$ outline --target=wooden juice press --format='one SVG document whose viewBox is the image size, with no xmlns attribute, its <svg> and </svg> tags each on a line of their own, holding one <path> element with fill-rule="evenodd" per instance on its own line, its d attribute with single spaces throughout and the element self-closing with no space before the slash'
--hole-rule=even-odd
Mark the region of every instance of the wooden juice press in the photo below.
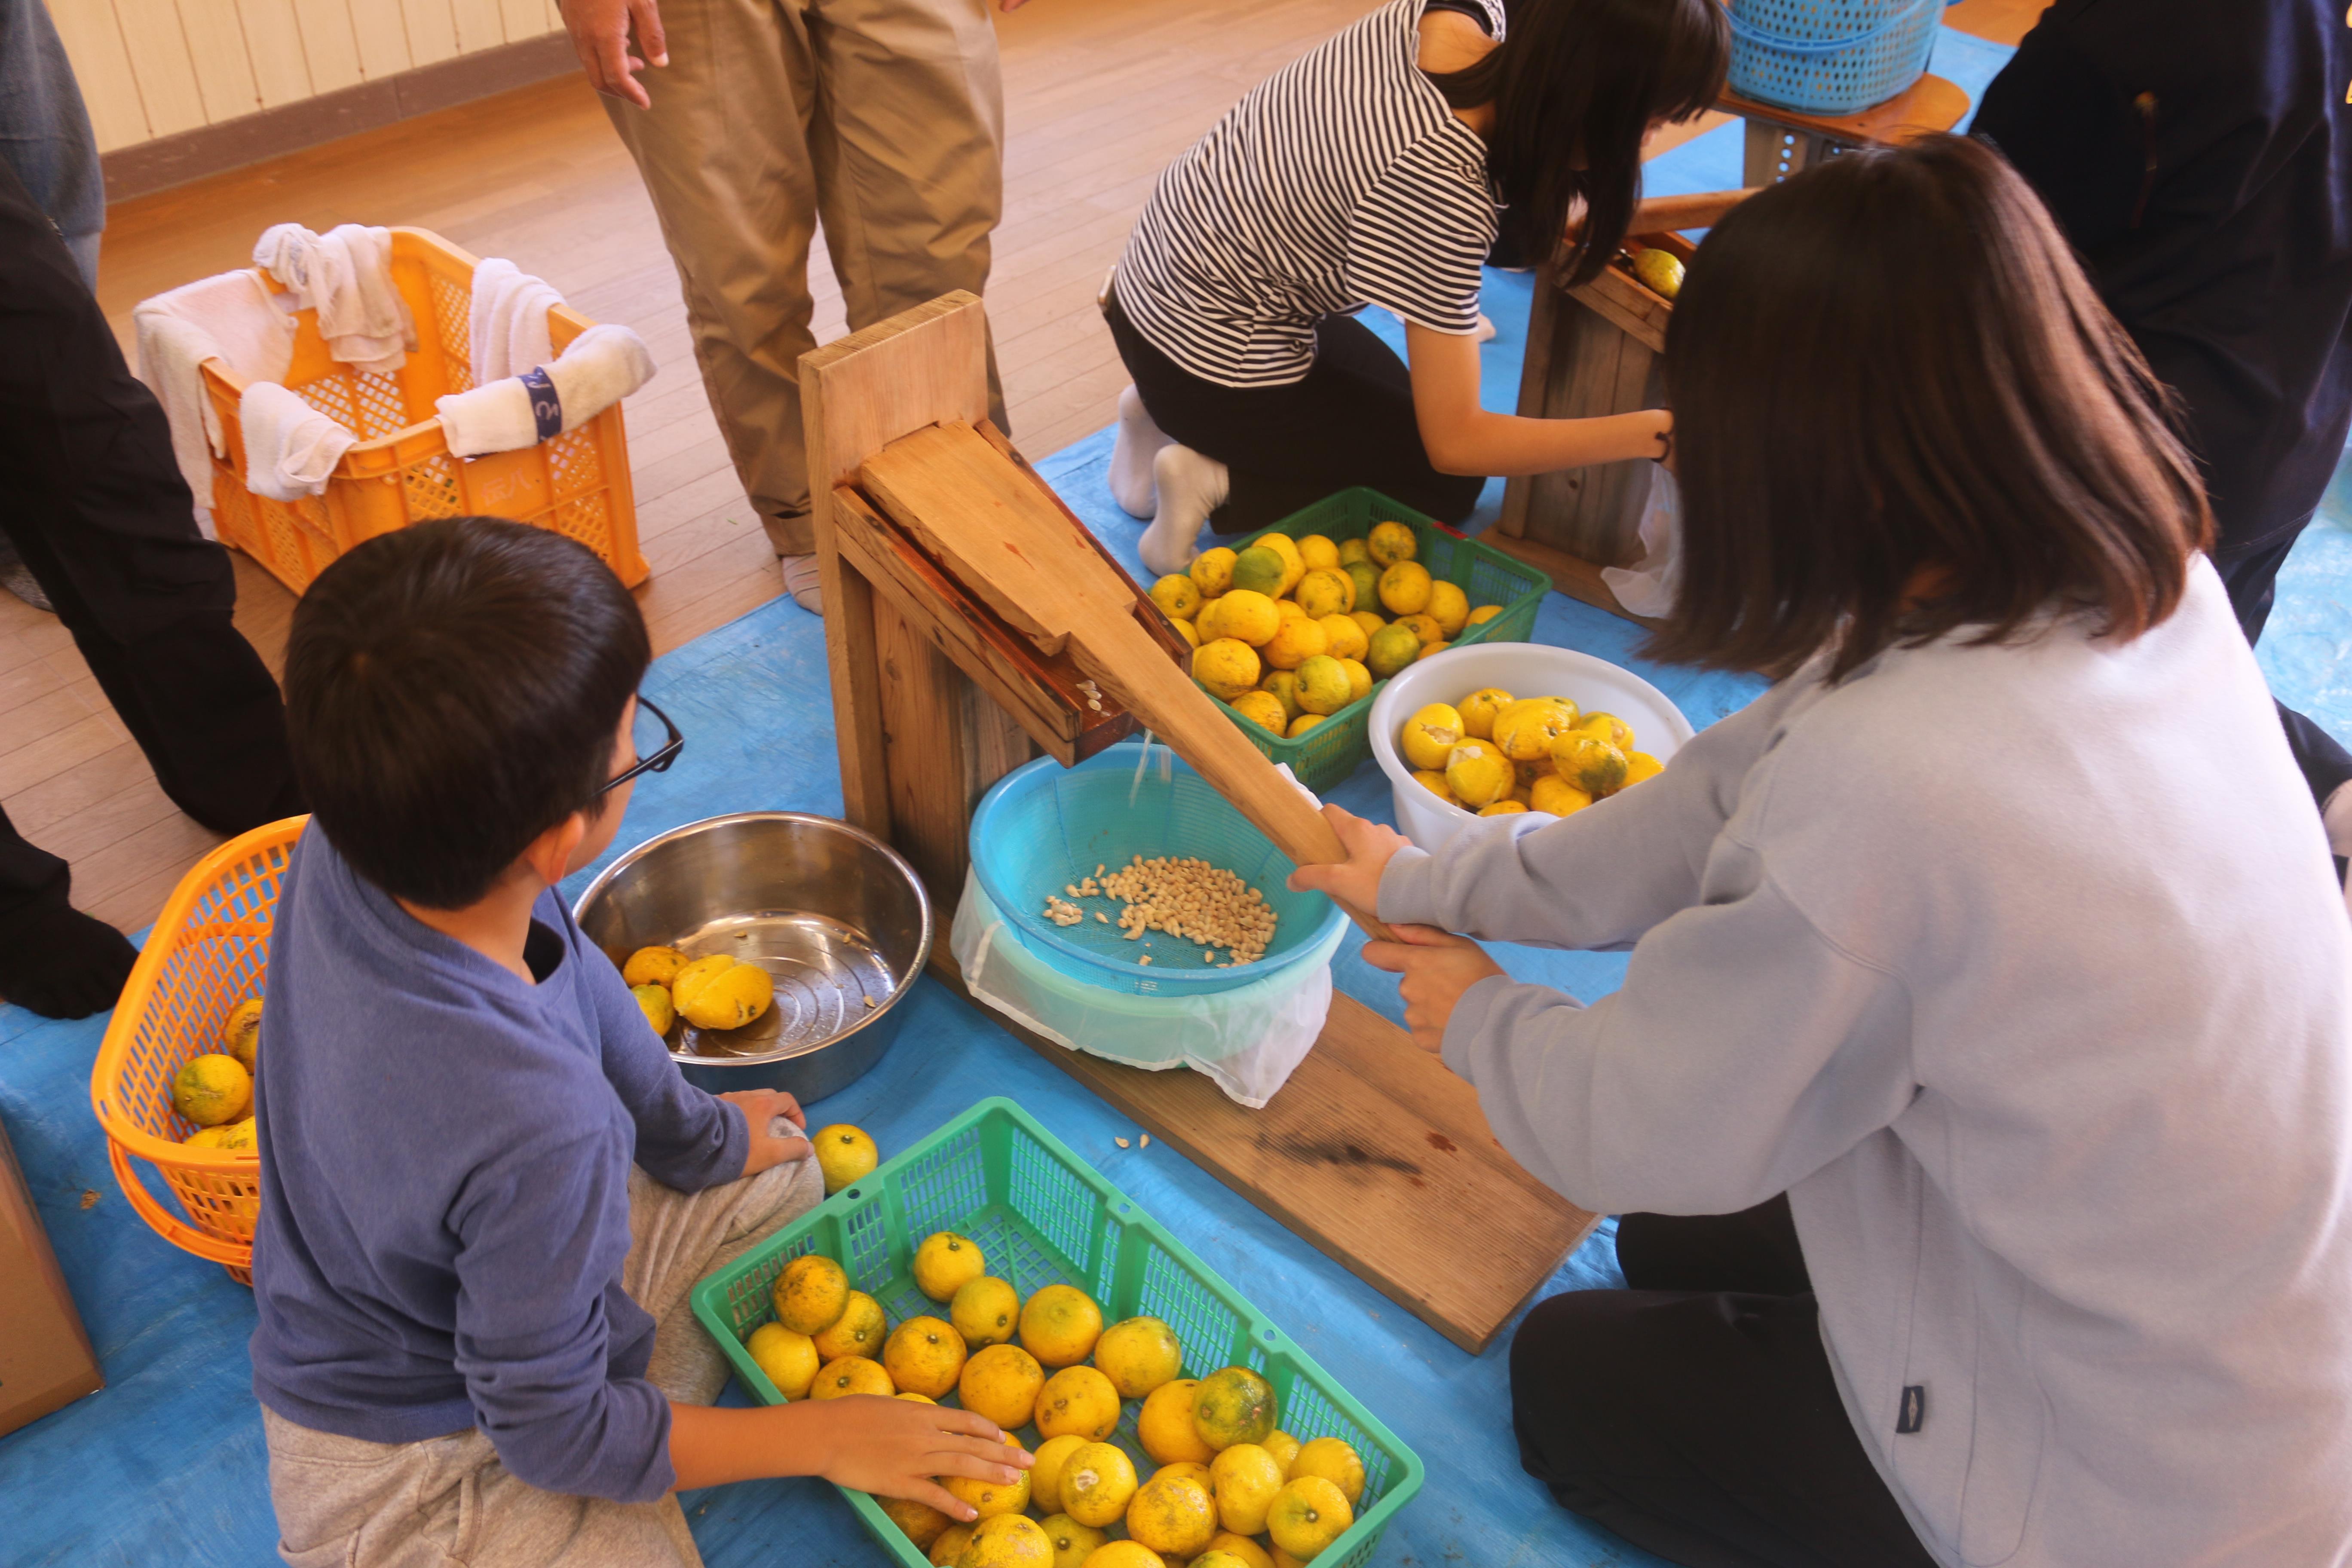
<svg viewBox="0 0 2352 1568">
<path fill-rule="evenodd" d="M 1298 864 L 1340 859 L 1337 835 L 1189 678 L 1189 644 L 987 419 L 986 323 L 981 301 L 959 291 L 803 356 L 802 387 L 845 810 L 853 821 L 894 843 L 924 877 L 938 909 L 953 909 L 964 885 L 971 812 L 989 785 L 1040 751 L 1067 766 L 1145 727 L 1181 756 Z M 1337 994 L 1322 1036 L 1281 1091 L 1261 1110 L 1237 1106 L 1200 1073 L 1145 1071 L 1064 1048 L 993 1013 L 988 1016 L 1332 1258 L 1472 1352 L 1479 1352 L 1598 1221 L 1541 1185 L 1495 1143 L 1472 1089 L 1377 1012 Z M 961 991 L 953 956 L 935 942 L 930 963 Z"/>
</svg>

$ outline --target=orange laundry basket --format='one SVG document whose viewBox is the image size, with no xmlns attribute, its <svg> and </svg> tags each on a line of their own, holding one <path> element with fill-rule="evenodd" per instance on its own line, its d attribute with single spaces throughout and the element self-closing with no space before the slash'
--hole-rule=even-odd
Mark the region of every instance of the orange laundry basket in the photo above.
<svg viewBox="0 0 2352 1568">
<path fill-rule="evenodd" d="M 142 1217 L 173 1245 L 226 1267 L 233 1277 L 249 1285 L 254 1228 L 258 1216 L 260 1162 L 256 1152 L 185 1147 L 182 1141 L 197 1129 L 173 1109 L 170 1086 L 180 1067 L 196 1056 L 221 1050 L 221 1026 L 240 1000 L 263 994 L 274 909 L 292 847 L 309 820 L 298 816 L 257 828 L 216 848 L 183 879 L 160 914 L 116 1008 L 98 1054 L 91 1086 L 94 1111 L 109 1140 L 109 1157 L 123 1194 Z M 148 1161 L 160 1173 L 187 1217 L 175 1216 L 150 1191 L 131 1164 L 133 1158 Z"/>
<path fill-rule="evenodd" d="M 220 538 L 255 558 L 298 595 L 333 560 L 365 540 L 427 519 L 461 514 L 488 514 L 535 524 L 566 534 L 594 550 L 626 584 L 635 586 L 649 574 L 638 547 L 622 409 L 617 402 L 586 423 L 534 447 L 467 459 L 451 456 L 435 407 L 436 398 L 471 389 L 470 288 L 476 258 L 425 229 L 392 228 L 393 280 L 414 317 L 418 342 L 399 372 L 390 375 L 361 373 L 331 358 L 311 310 L 301 310 L 286 385 L 308 403 L 354 430 L 361 438 L 339 462 L 323 494 L 288 503 L 270 500 L 247 488 L 238 410 L 246 382 L 216 359 L 202 366 L 205 394 L 223 430 L 227 456 L 213 458 L 212 501 Z M 565 306 L 550 311 L 551 341 L 559 353 L 593 323 Z"/>
</svg>

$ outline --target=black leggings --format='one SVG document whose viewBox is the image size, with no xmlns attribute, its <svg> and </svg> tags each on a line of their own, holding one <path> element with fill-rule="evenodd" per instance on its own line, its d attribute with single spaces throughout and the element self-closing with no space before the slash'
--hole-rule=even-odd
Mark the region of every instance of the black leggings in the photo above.
<svg viewBox="0 0 2352 1568">
<path fill-rule="evenodd" d="M 1353 316 L 1326 316 L 1317 323 L 1315 364 L 1305 379 L 1281 386 L 1235 389 L 1200 379 L 1176 363 L 1137 332 L 1112 297 L 1104 309 L 1115 342 L 1146 409 L 1160 430 L 1175 441 L 1227 465 L 1232 491 L 1210 521 L 1218 533 L 1245 532 L 1270 525 L 1341 489 L 1364 485 L 1439 521 L 1459 524 L 1475 510 L 1485 479 L 1441 474 L 1430 463 L 1414 415 L 1409 370 L 1391 350 Z"/>
<path fill-rule="evenodd" d="M 1933 1562 L 1866 1455 L 1841 1403 L 1820 1337 L 1817 1308 L 1785 1196 L 1739 1215 L 1692 1218 L 1629 1214 L 1619 1222 L 1618 1253 L 1630 1289 L 1570 1292 L 1541 1301 L 1523 1322 L 1510 1348 L 1513 1417 L 1524 1467 L 1563 1504 L 1653 1552 L 1693 1568 L 1932 1568 Z"/>
</svg>

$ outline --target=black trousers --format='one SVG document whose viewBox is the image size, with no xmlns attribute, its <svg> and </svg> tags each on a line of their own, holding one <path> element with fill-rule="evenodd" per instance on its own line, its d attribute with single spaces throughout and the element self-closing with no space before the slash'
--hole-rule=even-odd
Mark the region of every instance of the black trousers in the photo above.
<svg viewBox="0 0 2352 1568">
<path fill-rule="evenodd" d="M 1231 472 L 1232 492 L 1210 521 L 1218 533 L 1246 532 L 1270 525 L 1340 489 L 1366 485 L 1441 522 L 1460 523 L 1475 510 L 1485 479 L 1442 474 L 1430 463 L 1413 409 L 1409 369 L 1391 349 L 1353 316 L 1327 316 L 1318 323 L 1315 365 L 1304 380 L 1283 386 L 1239 389 L 1219 385 L 1192 374 L 1143 338 L 1119 309 L 1115 294 L 1104 310 L 1116 344 L 1147 411 L 1160 430 L 1179 443 L 1224 463 Z"/>
<path fill-rule="evenodd" d="M 1539 1302 L 1521 1325 L 1511 1348 L 1512 1411 L 1523 1464 L 1564 1505 L 1654 1552 L 1691 1568 L 1932 1568 L 1933 1562 L 1865 1454 L 1842 1405 L 1820 1337 L 1817 1308 L 1785 1196 L 1739 1215 L 1695 1218 L 1629 1214 L 1619 1222 L 1618 1253 L 1630 1289 L 1571 1292 Z"/>
<path fill-rule="evenodd" d="M 2258 642 L 2273 605 L 2276 576 L 2309 520 L 2248 550 L 2232 550 L 2225 542 L 2217 548 L 2213 558 L 2249 645 Z M 2277 703 L 2277 710 L 2294 754 L 2316 800 L 2323 804 L 2338 786 L 2352 780 L 2352 753 L 2313 720 Z"/>
<path fill-rule="evenodd" d="M 225 550 L 198 532 L 159 404 L 128 369 L 116 339 L 65 245 L 5 161 L 0 161 L 0 526 L 50 600 L 114 710 L 147 757 L 168 797 L 207 828 L 232 834 L 302 809 L 288 749 L 282 700 L 267 666 L 232 624 L 236 581 Z M 66 898 L 67 865 L 25 841 L 0 813 L 0 914 Z"/>
</svg>

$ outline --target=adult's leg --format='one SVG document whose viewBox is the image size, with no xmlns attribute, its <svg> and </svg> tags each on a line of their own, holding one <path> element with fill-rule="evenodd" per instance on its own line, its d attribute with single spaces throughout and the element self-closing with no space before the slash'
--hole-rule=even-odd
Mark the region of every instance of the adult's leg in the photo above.
<svg viewBox="0 0 2352 1568">
<path fill-rule="evenodd" d="M 1620 1255 L 1633 1289 L 1572 1292 L 1538 1303 L 1517 1332 L 1510 1355 L 1515 1422 L 1523 1464 L 1563 1504 L 1658 1554 L 1694 1568 L 1922 1568 L 1932 1562 L 1864 1452 L 1843 1410 L 1821 1342 L 1813 1295 L 1725 1287 L 1643 1288 L 1660 1279 L 1787 1285 L 1794 1237 L 1783 1199 L 1742 1215 L 1696 1219 L 1632 1215 L 1620 1221 Z"/>
<path fill-rule="evenodd" d="M 808 138 L 817 93 L 802 10 L 786 0 L 666 0 L 661 9 L 670 65 L 640 77 L 653 102 L 649 110 L 606 97 L 606 113 L 639 168 L 680 280 L 700 374 L 736 471 L 780 556 L 814 552 L 798 380 L 799 357 L 815 346 L 805 266 L 818 205 Z"/>
<path fill-rule="evenodd" d="M 2258 642 L 2274 604 L 2276 578 L 2309 518 L 2284 532 L 2250 550 L 2232 551 L 2224 546 L 2213 558 L 2249 645 Z M 2293 753 L 2316 801 L 2324 807 L 2340 786 L 2352 780 L 2352 752 L 2311 718 L 2279 703 L 2275 705 Z"/>
<path fill-rule="evenodd" d="M 819 105 L 810 134 L 824 238 L 843 289 L 849 327 L 856 331 L 958 289 L 983 293 L 992 264 L 992 237 L 1003 208 L 1003 108 L 997 44 L 986 0 L 810 0 L 808 29 L 819 86 Z M 986 353 L 992 419 L 1010 433 L 992 342 Z"/>
<path fill-rule="evenodd" d="M 136 951 L 117 930 L 72 908 L 69 901 L 70 876 L 67 862 L 24 840 L 0 810 L 0 997 L 45 1016 L 78 1019 L 112 1005 L 136 961 Z"/>
</svg>

